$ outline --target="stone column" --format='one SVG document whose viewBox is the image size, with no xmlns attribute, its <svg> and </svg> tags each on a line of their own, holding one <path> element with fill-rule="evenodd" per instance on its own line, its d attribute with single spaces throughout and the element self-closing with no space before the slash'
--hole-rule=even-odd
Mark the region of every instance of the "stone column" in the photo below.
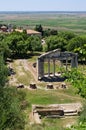
<svg viewBox="0 0 86 130">
<path fill-rule="evenodd" d="M 71 62 L 71 68 L 75 67 L 74 66 L 74 60 L 75 62 L 74 57 L 72 57 Z"/>
<path fill-rule="evenodd" d="M 48 59 L 48 76 L 50 76 L 50 59 Z"/>
<path fill-rule="evenodd" d="M 69 69 L 67 68 L 68 66 L 67 67 L 68 63 L 68 59 L 66 57 L 66 71 Z"/>
<path fill-rule="evenodd" d="M 53 61 L 53 74 L 55 77 L 55 58 Z"/>
<path fill-rule="evenodd" d="M 78 67 L 78 55 L 76 53 L 75 60 L 75 66 Z"/>
<path fill-rule="evenodd" d="M 60 71 L 62 75 L 63 64 L 63 60 L 60 60 L 60 64 L 61 62 L 60 67 Z"/>
<path fill-rule="evenodd" d="M 37 75 L 38 79 L 42 79 L 40 78 L 44 77 L 44 59 L 39 59 L 38 57 L 37 66 Z"/>
<path fill-rule="evenodd" d="M 78 65 L 77 54 L 76 55 L 72 57 L 71 62 L 71 67 L 73 68 L 74 67 L 78 67 Z"/>
</svg>

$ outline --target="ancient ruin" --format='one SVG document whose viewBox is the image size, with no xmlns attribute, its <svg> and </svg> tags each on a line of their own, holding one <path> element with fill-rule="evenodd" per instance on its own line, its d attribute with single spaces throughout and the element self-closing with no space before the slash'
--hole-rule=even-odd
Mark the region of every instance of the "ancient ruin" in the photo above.
<svg viewBox="0 0 86 130">
<path fill-rule="evenodd" d="M 59 60 L 61 62 L 61 66 L 64 60 L 66 65 L 66 71 L 68 68 L 68 61 L 71 61 L 71 67 L 77 67 L 78 65 L 77 54 L 76 53 L 66 52 L 61 52 L 60 49 L 56 49 L 56 50 L 51 51 L 41 55 L 38 59 L 37 62 L 37 75 L 38 79 L 43 79 L 41 78 L 45 77 L 44 66 L 44 62 L 47 62 L 48 64 L 48 73 L 47 71 L 48 77 L 51 75 L 50 72 L 50 62 L 53 61 L 53 76 L 57 75 L 56 74 L 55 66 L 56 68 L 55 64 L 56 60 Z"/>
<path fill-rule="evenodd" d="M 37 87 L 35 83 L 30 83 L 30 88 L 33 89 L 37 89 Z"/>
<path fill-rule="evenodd" d="M 53 84 L 47 84 L 47 89 L 54 89 Z"/>
<path fill-rule="evenodd" d="M 41 124 L 42 123 L 41 119 L 42 117 L 51 118 L 58 118 L 70 116 L 78 116 L 81 111 L 82 106 L 81 103 L 71 103 L 67 104 L 58 104 L 44 105 L 32 105 L 32 114 L 31 112 L 32 116 L 33 122 L 37 124 Z"/>
</svg>

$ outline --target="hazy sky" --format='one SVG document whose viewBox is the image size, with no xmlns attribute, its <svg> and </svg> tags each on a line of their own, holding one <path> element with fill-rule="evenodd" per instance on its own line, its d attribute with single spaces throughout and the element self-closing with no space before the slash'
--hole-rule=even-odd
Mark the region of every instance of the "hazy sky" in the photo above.
<svg viewBox="0 0 86 130">
<path fill-rule="evenodd" d="M 86 11 L 86 0 L 1 0 L 0 3 L 0 11 Z"/>
</svg>

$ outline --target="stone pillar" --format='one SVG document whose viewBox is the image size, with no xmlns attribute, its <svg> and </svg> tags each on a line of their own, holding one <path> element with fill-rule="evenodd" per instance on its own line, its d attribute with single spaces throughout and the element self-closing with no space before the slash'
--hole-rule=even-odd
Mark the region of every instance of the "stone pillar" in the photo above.
<svg viewBox="0 0 86 130">
<path fill-rule="evenodd" d="M 66 57 L 66 72 L 68 69 L 67 67 L 68 63 L 68 59 Z"/>
<path fill-rule="evenodd" d="M 60 71 L 62 75 L 63 64 L 63 60 L 60 60 L 60 64 L 61 62 L 60 67 Z"/>
<path fill-rule="evenodd" d="M 78 55 L 76 53 L 75 60 L 75 67 L 78 67 Z"/>
<path fill-rule="evenodd" d="M 75 67 L 74 66 L 74 60 L 75 62 L 74 57 L 72 57 L 71 62 L 71 68 Z"/>
<path fill-rule="evenodd" d="M 72 68 L 77 67 L 78 67 L 78 65 L 77 54 L 76 55 L 72 57 L 71 62 L 71 66 Z"/>
<path fill-rule="evenodd" d="M 53 61 L 53 74 L 55 77 L 55 58 Z"/>
<path fill-rule="evenodd" d="M 44 77 L 44 59 L 42 59 L 38 58 L 37 65 L 37 75 L 38 79 L 42 79 L 40 78 Z"/>
<path fill-rule="evenodd" d="M 50 59 L 48 59 L 48 76 L 50 76 Z"/>
</svg>

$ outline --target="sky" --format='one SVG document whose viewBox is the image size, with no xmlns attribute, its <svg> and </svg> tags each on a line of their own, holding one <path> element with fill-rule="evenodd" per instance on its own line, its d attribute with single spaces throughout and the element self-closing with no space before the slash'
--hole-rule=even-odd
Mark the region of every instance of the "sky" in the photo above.
<svg viewBox="0 0 86 130">
<path fill-rule="evenodd" d="M 0 11 L 86 11 L 86 0 L 0 0 Z"/>
</svg>

